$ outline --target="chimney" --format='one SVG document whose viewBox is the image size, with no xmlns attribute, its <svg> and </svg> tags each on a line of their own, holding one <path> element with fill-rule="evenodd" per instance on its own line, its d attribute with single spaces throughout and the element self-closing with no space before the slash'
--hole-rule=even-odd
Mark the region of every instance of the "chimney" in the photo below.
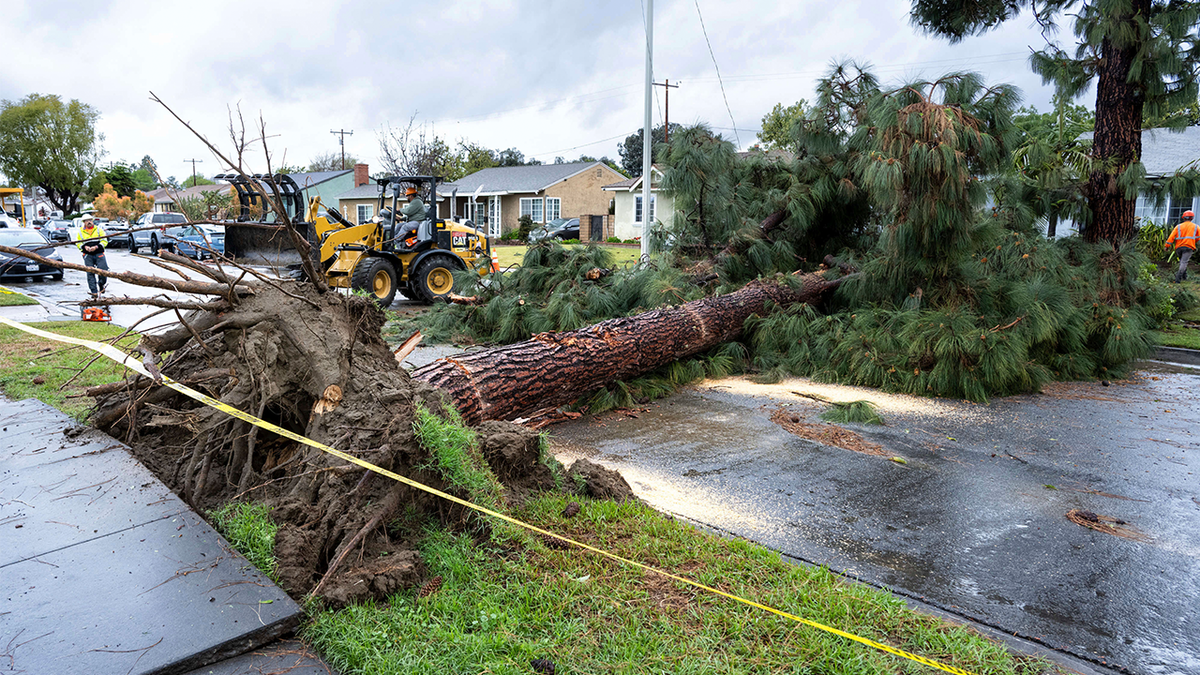
<svg viewBox="0 0 1200 675">
<path fill-rule="evenodd" d="M 361 163 L 354 165 L 354 182 L 356 188 L 367 184 L 370 182 L 369 176 L 368 165 Z"/>
</svg>

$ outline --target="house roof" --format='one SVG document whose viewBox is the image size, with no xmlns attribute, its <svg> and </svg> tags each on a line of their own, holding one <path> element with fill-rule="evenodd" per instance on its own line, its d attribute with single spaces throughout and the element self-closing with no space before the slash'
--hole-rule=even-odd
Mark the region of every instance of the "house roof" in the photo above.
<svg viewBox="0 0 1200 675">
<path fill-rule="evenodd" d="M 319 184 L 347 174 L 353 174 L 353 169 L 342 170 L 315 172 L 294 173 L 288 174 L 295 183 L 302 189 L 313 187 Z"/>
<path fill-rule="evenodd" d="M 608 191 L 636 191 L 641 188 L 642 178 L 640 175 L 635 177 L 626 179 L 622 181 L 602 186 L 602 189 Z M 656 177 L 651 183 L 651 188 L 653 192 L 658 190 L 657 183 L 661 180 L 663 173 L 658 165 L 652 165 L 651 170 Z"/>
<path fill-rule="evenodd" d="M 448 196 L 456 187 L 460 196 L 471 196 L 478 189 L 482 188 L 479 194 L 489 196 L 518 193 L 536 193 L 596 166 L 612 171 L 606 164 L 598 162 L 584 162 L 506 167 L 495 167 L 481 170 L 459 179 L 454 184 L 443 184 L 438 187 L 438 194 Z"/>
<path fill-rule="evenodd" d="M 1145 168 L 1147 176 L 1153 177 L 1170 176 L 1200 158 L 1200 125 L 1185 128 L 1180 134 L 1166 129 L 1147 129 L 1142 131 L 1142 154 L 1141 161 Z M 1081 139 L 1092 140 L 1094 135 L 1092 131 L 1080 135 Z"/>
</svg>

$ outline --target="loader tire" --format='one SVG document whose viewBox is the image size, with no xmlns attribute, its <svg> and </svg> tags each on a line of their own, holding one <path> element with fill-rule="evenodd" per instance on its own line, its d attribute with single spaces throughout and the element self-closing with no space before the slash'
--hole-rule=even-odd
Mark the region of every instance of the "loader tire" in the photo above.
<svg viewBox="0 0 1200 675">
<path fill-rule="evenodd" d="M 388 308 L 394 300 L 397 289 L 397 274 L 392 264 L 385 259 L 377 257 L 370 257 L 360 261 L 356 266 L 351 279 L 351 289 L 360 290 L 370 294 L 381 308 Z"/>
<path fill-rule="evenodd" d="M 439 254 L 428 257 L 419 263 L 412 278 L 413 289 L 419 294 L 421 300 L 429 304 L 445 300 L 452 292 L 454 288 L 453 271 L 465 268 L 460 260 L 449 255 Z"/>
</svg>

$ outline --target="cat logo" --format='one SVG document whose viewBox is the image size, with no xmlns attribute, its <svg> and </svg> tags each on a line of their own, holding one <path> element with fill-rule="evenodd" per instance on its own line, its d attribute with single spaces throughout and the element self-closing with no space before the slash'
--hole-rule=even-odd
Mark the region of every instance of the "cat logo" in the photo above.
<svg viewBox="0 0 1200 675">
<path fill-rule="evenodd" d="M 463 248 L 467 246 L 467 234 L 454 234 L 452 238 L 452 248 Z"/>
</svg>

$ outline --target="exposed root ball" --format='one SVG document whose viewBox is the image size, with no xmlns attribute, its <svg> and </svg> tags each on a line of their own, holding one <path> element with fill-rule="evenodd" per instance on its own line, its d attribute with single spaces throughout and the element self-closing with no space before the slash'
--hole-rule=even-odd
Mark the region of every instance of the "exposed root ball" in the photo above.
<svg viewBox="0 0 1200 675">
<path fill-rule="evenodd" d="M 232 500 L 245 499 L 267 504 L 280 527 L 276 544 L 278 569 L 284 588 L 299 598 L 320 586 L 320 595 L 337 605 L 382 596 L 424 581 L 425 568 L 410 543 L 388 531 L 417 531 L 395 520 L 400 512 L 415 518 L 443 518 L 447 509 L 436 498 L 219 412 L 160 386 L 142 383 L 101 395 L 93 419 L 104 431 L 128 440 L 141 460 L 196 509 L 205 512 Z M 236 408 L 390 470 L 453 493 L 437 475 L 415 469 L 425 457 L 412 429 L 418 403 L 439 414 L 443 410 L 441 393 L 408 377 L 379 334 L 386 318 L 370 300 L 318 292 L 309 285 L 287 283 L 278 288 L 262 285 L 224 313 L 194 312 L 184 317 L 188 325 L 143 340 L 143 345 L 162 357 L 161 371 Z M 537 435 L 508 424 L 488 426 L 479 442 L 495 474 L 526 491 L 554 485 L 548 468 L 539 463 Z"/>
</svg>

